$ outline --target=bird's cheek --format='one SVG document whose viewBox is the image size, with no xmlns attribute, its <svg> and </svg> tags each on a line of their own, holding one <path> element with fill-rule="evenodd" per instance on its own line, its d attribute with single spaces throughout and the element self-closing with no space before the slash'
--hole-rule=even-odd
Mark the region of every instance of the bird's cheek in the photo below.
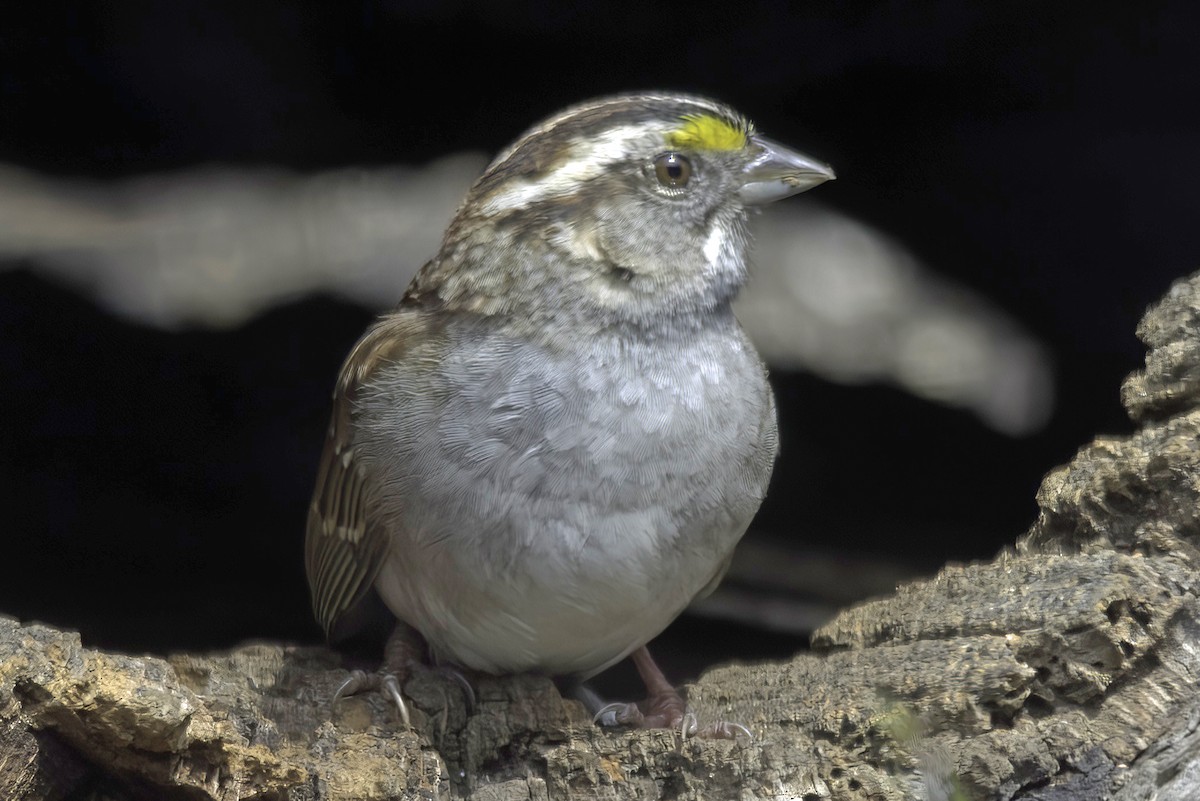
<svg viewBox="0 0 1200 801">
<path fill-rule="evenodd" d="M 570 255 L 572 259 L 593 262 L 606 260 L 605 251 L 596 227 L 589 224 L 576 223 L 571 225 L 562 225 L 556 226 L 548 231 L 548 236 L 552 245 Z"/>
</svg>

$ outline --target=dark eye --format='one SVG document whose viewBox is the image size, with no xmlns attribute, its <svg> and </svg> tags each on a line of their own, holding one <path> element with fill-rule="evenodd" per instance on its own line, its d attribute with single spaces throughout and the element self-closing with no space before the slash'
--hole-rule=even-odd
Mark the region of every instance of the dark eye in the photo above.
<svg viewBox="0 0 1200 801">
<path fill-rule="evenodd" d="M 680 188 L 686 186 L 692 174 L 692 167 L 690 161 L 678 153 L 670 152 L 659 155 L 655 161 L 655 168 L 657 180 L 665 187 L 674 188 Z"/>
</svg>

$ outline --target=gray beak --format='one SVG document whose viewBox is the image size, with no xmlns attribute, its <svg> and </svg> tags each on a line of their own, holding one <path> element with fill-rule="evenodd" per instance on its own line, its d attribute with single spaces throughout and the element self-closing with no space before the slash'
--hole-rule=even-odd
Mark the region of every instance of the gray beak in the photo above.
<svg viewBox="0 0 1200 801">
<path fill-rule="evenodd" d="M 755 156 L 743 171 L 743 184 L 739 191 L 740 196 L 747 205 L 766 204 L 810 189 L 835 177 L 832 168 L 827 164 L 758 135 L 750 137 L 750 148 L 755 151 Z"/>
</svg>

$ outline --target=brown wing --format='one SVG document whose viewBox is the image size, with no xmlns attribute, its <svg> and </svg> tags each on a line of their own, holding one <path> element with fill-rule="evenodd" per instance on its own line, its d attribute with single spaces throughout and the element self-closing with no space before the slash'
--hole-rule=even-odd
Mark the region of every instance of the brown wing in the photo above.
<svg viewBox="0 0 1200 801">
<path fill-rule="evenodd" d="M 371 586 L 388 552 L 388 536 L 383 526 L 371 518 L 366 505 L 366 494 L 369 477 L 356 454 L 352 416 L 355 397 L 360 387 L 380 365 L 400 358 L 420 320 L 414 313 L 399 312 L 379 320 L 360 340 L 343 365 L 334 394 L 332 415 L 307 521 L 305 547 L 305 566 L 315 615 L 328 637 L 345 613 L 353 608 Z"/>
</svg>

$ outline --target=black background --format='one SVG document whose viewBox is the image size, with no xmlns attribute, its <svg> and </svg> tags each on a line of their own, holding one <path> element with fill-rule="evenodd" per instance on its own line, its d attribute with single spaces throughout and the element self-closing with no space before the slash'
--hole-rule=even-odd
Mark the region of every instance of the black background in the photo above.
<svg viewBox="0 0 1200 801">
<path fill-rule="evenodd" d="M 348 165 L 413 164 L 466 148 L 494 152 L 543 115 L 592 95 L 639 88 L 676 88 L 718 96 L 751 115 L 766 133 L 835 164 L 840 180 L 819 189 L 820 200 L 893 236 L 942 274 L 986 294 L 1048 345 L 1056 361 L 1058 406 L 1046 431 L 1014 440 L 984 429 L 972 418 L 881 387 L 838 387 L 802 374 L 777 374 L 785 452 L 755 534 L 807 548 L 874 554 L 929 571 L 947 559 L 987 558 L 1031 523 L 1039 478 L 1097 433 L 1131 430 L 1118 404 L 1118 381 L 1142 362 L 1134 327 L 1146 305 L 1200 264 L 1195 195 L 1200 182 L 1200 60 L 1196 11 L 1187 3 L 780 2 L 756 4 L 497 4 L 484 12 L 462 3 L 307 3 L 180 1 L 32 5 L 0 26 L 0 160 L 55 175 L 114 178 L 211 163 L 317 170 Z M 336 368 L 372 313 L 322 296 L 276 308 L 234 331 L 160 331 L 111 317 L 82 296 L 42 279 L 31 262 L 0 262 L 0 611 L 81 630 L 86 644 L 141 650 L 218 647 L 252 637 L 317 641 L 302 575 L 303 522 Z M 710 660 L 789 653 L 804 643 L 687 617 L 670 630 L 665 650 L 684 674 Z"/>
</svg>

